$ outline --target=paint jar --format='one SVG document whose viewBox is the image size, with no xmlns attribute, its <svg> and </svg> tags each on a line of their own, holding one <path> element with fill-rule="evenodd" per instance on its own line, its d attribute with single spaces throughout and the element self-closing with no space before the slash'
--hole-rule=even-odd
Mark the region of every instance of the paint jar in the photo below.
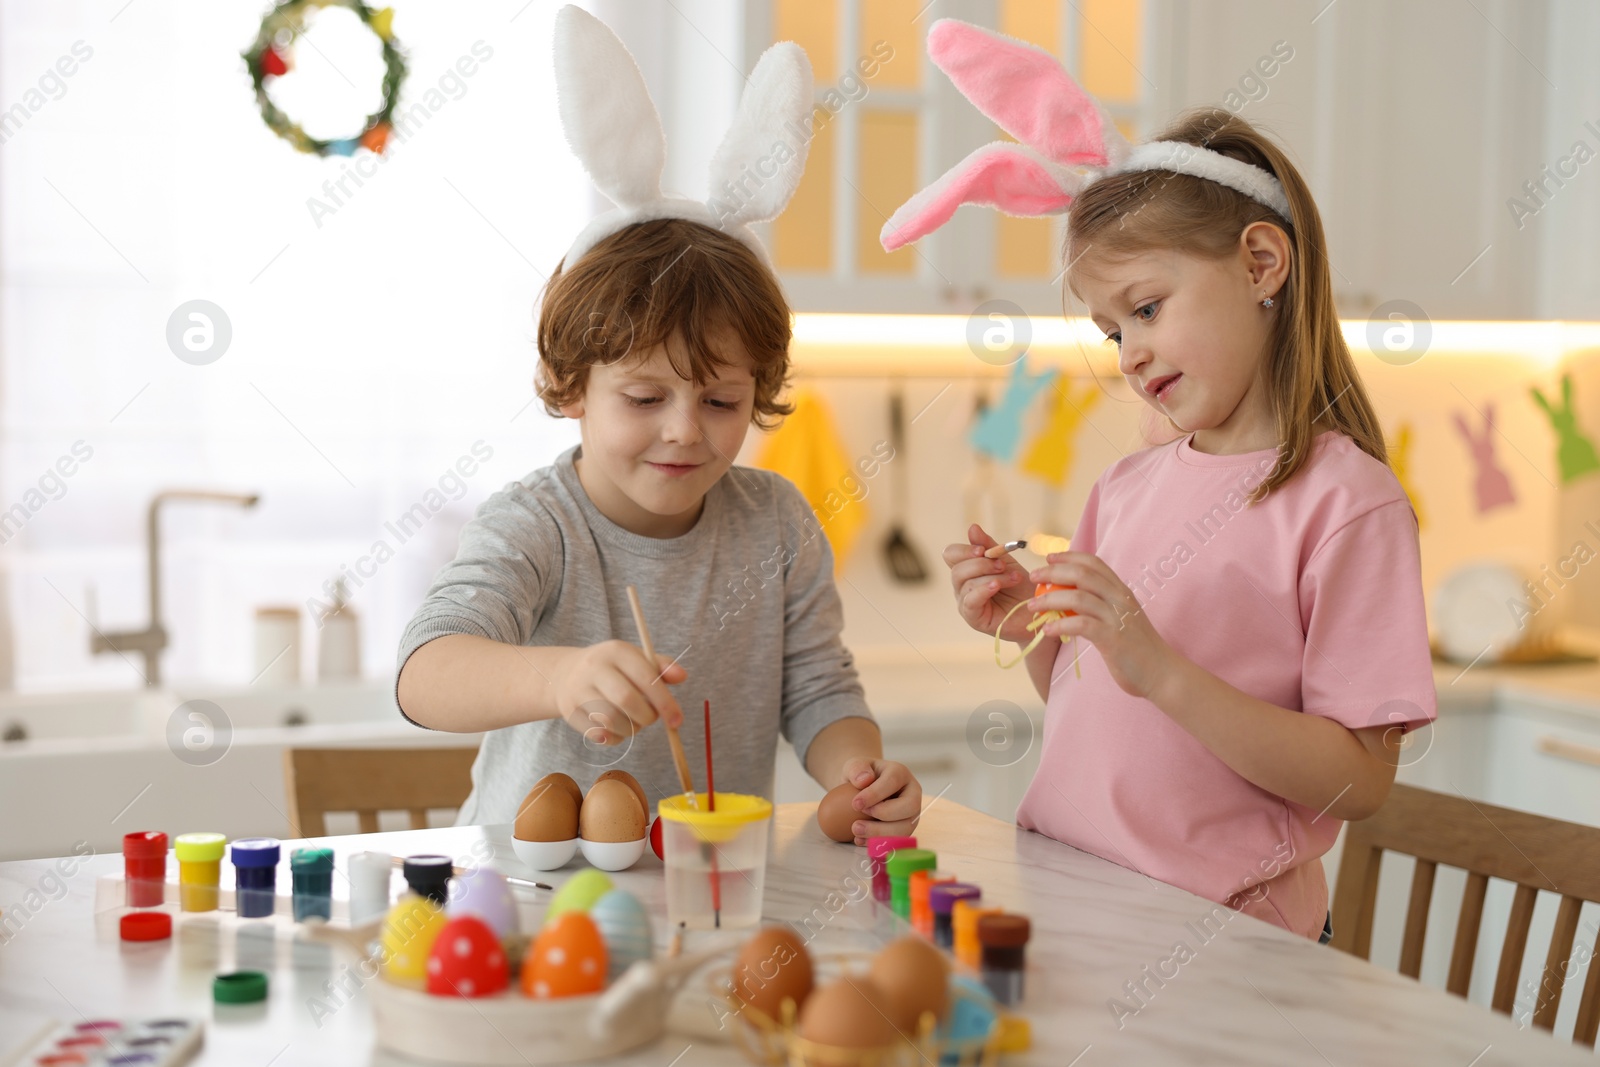
<svg viewBox="0 0 1600 1067">
<path fill-rule="evenodd" d="M 180 904 L 183 911 L 190 912 L 212 911 L 217 909 L 221 862 L 225 850 L 226 838 L 224 834 L 199 832 L 178 835 L 174 841 L 174 853 L 179 866 Z"/>
<path fill-rule="evenodd" d="M 312 918 L 330 919 L 331 915 L 331 900 L 334 853 L 330 848 L 300 848 L 293 851 L 290 859 L 292 886 L 292 899 L 293 917 L 297 923 Z"/>
<path fill-rule="evenodd" d="M 997 907 L 983 907 L 975 900 L 956 900 L 952 908 L 953 953 L 958 961 L 975 971 L 981 968 L 981 944 L 978 939 L 977 925 L 982 916 L 1002 914 L 1002 909 Z"/>
<path fill-rule="evenodd" d="M 895 836 L 870 838 L 867 844 L 868 855 L 871 862 L 873 897 L 879 901 L 888 903 L 891 899 L 891 886 L 886 866 L 887 857 L 896 849 L 916 848 L 916 838 Z"/>
<path fill-rule="evenodd" d="M 280 841 L 273 838 L 247 838 L 234 841 L 229 848 L 235 869 L 237 915 L 242 918 L 258 918 L 271 916 L 275 909 L 276 885 L 276 872 L 281 853 Z"/>
<path fill-rule="evenodd" d="M 125 834 L 123 840 L 123 852 L 125 864 L 125 899 L 127 906 L 137 908 L 160 907 L 165 901 L 165 889 L 168 836 L 160 831 L 144 831 Z"/>
<path fill-rule="evenodd" d="M 1001 1005 L 1012 1008 L 1022 1001 L 1024 991 L 1025 948 L 1030 936 L 1030 922 L 1025 916 L 1007 914 L 983 916 L 978 923 L 978 936 L 982 947 L 981 976 L 985 985 Z"/>
<path fill-rule="evenodd" d="M 406 882 L 417 895 L 426 898 L 443 908 L 448 900 L 448 885 L 453 873 L 453 864 L 448 856 L 433 854 L 419 854 L 405 858 L 402 869 Z"/>
<path fill-rule="evenodd" d="M 934 935 L 933 926 L 933 917 L 929 902 L 929 889 L 935 884 L 956 882 L 956 877 L 953 873 L 929 869 L 916 871 L 909 874 L 908 885 L 910 902 L 909 917 L 913 929 L 924 938 L 931 941 Z"/>
<path fill-rule="evenodd" d="M 929 905 L 933 919 L 933 941 L 937 947 L 948 950 L 953 949 L 953 908 L 956 900 L 967 900 L 975 902 L 981 899 L 981 888 L 971 883 L 950 882 L 930 886 L 928 893 Z"/>
<path fill-rule="evenodd" d="M 937 864 L 937 856 L 933 851 L 919 848 L 894 850 L 886 859 L 885 866 L 891 883 L 891 906 L 896 915 L 908 920 L 911 914 L 909 878 L 913 871 L 934 869 Z"/>
<path fill-rule="evenodd" d="M 350 921 L 352 926 L 360 926 L 383 918 L 388 912 L 392 903 L 390 891 L 393 867 L 391 854 L 382 852 L 366 851 L 351 856 L 348 863 L 348 875 L 350 886 Z"/>
</svg>

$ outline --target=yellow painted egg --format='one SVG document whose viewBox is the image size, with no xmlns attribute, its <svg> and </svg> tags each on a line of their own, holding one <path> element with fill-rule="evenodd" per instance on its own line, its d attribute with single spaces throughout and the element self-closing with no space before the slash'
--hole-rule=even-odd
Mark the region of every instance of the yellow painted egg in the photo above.
<svg viewBox="0 0 1600 1067">
<path fill-rule="evenodd" d="M 421 988 L 426 979 L 427 961 L 435 940 L 448 921 L 443 911 L 430 900 L 409 893 L 390 909 L 379 938 L 383 956 L 383 975 L 392 982 Z"/>
</svg>

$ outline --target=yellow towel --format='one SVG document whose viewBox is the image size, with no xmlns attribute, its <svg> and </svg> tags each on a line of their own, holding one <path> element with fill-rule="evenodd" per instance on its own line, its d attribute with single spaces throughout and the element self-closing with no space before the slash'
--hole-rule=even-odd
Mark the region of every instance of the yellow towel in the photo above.
<svg viewBox="0 0 1600 1067">
<path fill-rule="evenodd" d="M 852 465 L 825 402 L 815 393 L 804 389 L 794 397 L 795 410 L 762 445 L 755 465 L 779 474 L 793 482 L 810 505 L 829 540 L 835 556 L 835 573 L 841 572 L 867 518 L 863 482 Z"/>
</svg>

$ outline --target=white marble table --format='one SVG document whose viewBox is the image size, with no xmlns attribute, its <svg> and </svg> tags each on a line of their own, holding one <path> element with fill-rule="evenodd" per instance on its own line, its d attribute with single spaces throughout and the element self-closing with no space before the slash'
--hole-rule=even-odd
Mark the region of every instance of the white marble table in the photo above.
<svg viewBox="0 0 1600 1067">
<path fill-rule="evenodd" d="M 1197 897 L 957 805 L 935 801 L 926 815 L 918 837 L 940 853 L 940 865 L 982 885 L 986 899 L 1033 918 L 1024 1010 L 1033 1026 L 1034 1049 L 1007 1062 L 1045 1065 L 1154 1064 L 1307 1065 L 1436 1064 L 1441 1067 L 1594 1064 L 1593 1055 L 1538 1031 L 1521 1031 L 1512 1020 L 1241 915 L 1213 925 L 1207 940 L 1197 932 L 1213 905 Z M 114 913 L 94 914 L 96 876 L 120 871 L 121 856 L 96 856 L 57 883 L 52 860 L 0 863 L 0 906 L 11 923 L 0 936 L 0 1060 L 46 1019 L 188 1013 L 207 1019 L 206 1048 L 198 1062 L 242 1067 L 408 1063 L 374 1048 L 369 995 L 361 989 L 330 999 L 326 984 L 340 981 L 352 959 L 326 943 L 294 939 L 291 926 L 244 922 L 232 916 L 183 917 L 173 941 L 125 945 L 117 936 Z M 816 945 L 873 947 L 892 934 L 895 920 L 852 880 L 866 852 L 822 839 L 808 805 L 783 805 L 776 815 L 764 913 L 796 924 Z M 476 827 L 329 838 L 341 866 L 353 851 L 444 852 L 468 863 L 486 859 L 505 873 L 530 876 L 510 851 L 507 827 Z M 692 984 L 681 996 L 668 1036 L 621 1061 L 648 1067 L 718 1067 L 745 1063 L 733 1046 L 716 1040 L 706 995 Z M 271 970 L 272 992 L 264 1006 L 217 1008 L 210 1002 L 210 977 L 238 964 Z M 616 877 L 661 919 L 665 914 L 661 866 L 649 854 L 639 866 Z M 548 893 L 523 895 L 524 920 L 538 916 Z M 1184 963 L 1166 965 L 1179 941 L 1193 954 Z M 1109 1004 L 1115 999 L 1138 1011 L 1118 1020 Z M 1129 996 L 1127 983 L 1142 983 L 1149 990 L 1142 1002 Z M 540 877 L 557 884 L 578 867 Z"/>
</svg>

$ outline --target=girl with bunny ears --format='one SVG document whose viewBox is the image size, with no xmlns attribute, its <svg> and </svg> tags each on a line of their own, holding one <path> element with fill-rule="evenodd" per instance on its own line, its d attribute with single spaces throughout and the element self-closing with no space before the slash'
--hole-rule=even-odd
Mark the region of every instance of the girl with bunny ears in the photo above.
<svg viewBox="0 0 1600 1067">
<path fill-rule="evenodd" d="M 1320 216 L 1303 180 L 1280 149 L 1245 121 L 1218 109 L 1192 113 L 1151 143 L 1131 145 L 1047 52 L 949 19 L 931 27 L 928 52 L 971 101 L 1020 142 L 982 147 L 902 208 L 883 229 L 886 248 L 930 233 L 964 203 L 984 203 L 1017 216 L 1067 212 L 1066 284 L 1118 350 L 1121 373 L 1165 429 L 1147 447 L 1113 464 L 1092 486 L 1071 547 L 1031 571 L 1001 551 L 981 527 L 944 551 L 962 618 L 981 632 L 1026 644 L 1028 615 L 1055 612 L 1025 652 L 1029 673 L 1047 705 L 1041 764 L 1016 814 L 1019 824 L 1308 937 L 1331 938 L 1327 883 L 1320 862 L 1344 820 L 1365 818 L 1381 805 L 1393 781 L 1405 730 L 1435 719 L 1436 704 L 1422 595 L 1417 520 L 1387 461 L 1378 422 L 1345 345 L 1334 308 Z"/>
<path fill-rule="evenodd" d="M 587 223 L 544 290 L 538 333 L 538 393 L 549 412 L 578 420 L 582 444 L 490 497 L 461 534 L 458 555 L 437 577 L 401 640 L 396 698 L 408 720 L 432 729 L 485 733 L 459 823 L 510 823 L 537 780 L 560 770 L 586 789 L 606 769 L 625 769 L 658 799 L 681 790 L 661 720 L 679 729 L 691 753 L 707 745 L 705 717 L 682 713 L 711 700 L 719 783 L 728 792 L 770 796 L 780 732 L 821 786 L 856 785 L 856 839 L 909 832 L 920 812 L 921 786 L 903 765 L 887 760 L 841 631 L 843 620 L 828 541 L 801 492 L 775 473 L 732 466 L 748 429 L 788 412 L 778 397 L 788 372 L 790 311 L 751 224 L 778 216 L 798 185 L 811 130 L 812 76 L 805 54 L 794 44 L 777 44 L 760 57 L 728 134 L 711 161 L 711 201 L 665 196 L 659 187 L 666 151 L 659 119 L 631 55 L 600 21 L 571 5 L 556 15 L 555 50 L 560 116 L 573 149 L 615 209 Z M 641 650 L 626 592 L 636 587 L 660 654 L 652 663 Z"/>
</svg>

